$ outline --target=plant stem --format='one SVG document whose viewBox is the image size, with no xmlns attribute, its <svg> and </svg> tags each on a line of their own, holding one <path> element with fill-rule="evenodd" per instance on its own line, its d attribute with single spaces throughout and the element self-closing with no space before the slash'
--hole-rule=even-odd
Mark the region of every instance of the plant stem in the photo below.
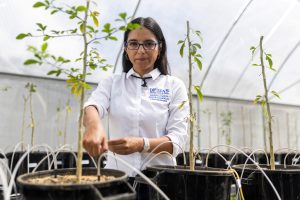
<svg viewBox="0 0 300 200">
<path fill-rule="evenodd" d="M 275 159 L 273 147 L 272 129 L 272 119 L 269 102 L 268 95 L 268 91 L 267 87 L 266 80 L 265 68 L 263 60 L 263 53 L 264 53 L 262 45 L 263 40 L 263 36 L 261 36 L 260 41 L 260 57 L 262 72 L 263 79 L 264 89 L 265 102 L 267 107 L 267 116 L 269 132 L 269 136 L 270 154 L 270 158 L 271 170 L 275 170 Z"/>
<path fill-rule="evenodd" d="M 28 100 L 28 97 L 23 96 L 24 104 L 23 103 L 23 108 L 22 123 L 21 138 L 22 145 L 21 146 L 21 151 L 25 150 L 24 149 L 24 138 L 25 122 L 25 118 L 27 107 L 26 105 Z"/>
<path fill-rule="evenodd" d="M 82 166 L 83 142 L 83 133 L 84 129 L 83 124 L 83 116 L 84 112 L 83 108 L 84 102 L 85 93 L 85 89 L 83 86 L 82 89 L 80 99 L 80 113 L 78 131 L 78 143 L 77 162 L 77 170 L 76 168 L 77 183 L 80 183 L 81 178 L 82 174 Z M 87 67 L 87 50 L 88 46 L 86 33 L 86 29 L 88 13 L 90 2 L 90 0 L 87 0 L 86 6 L 85 15 L 83 23 L 83 35 L 84 45 L 83 64 L 83 73 L 82 79 L 83 83 L 85 82 Z"/>
<path fill-rule="evenodd" d="M 193 138 L 194 138 L 194 134 L 193 130 L 194 126 L 194 118 L 192 100 L 192 68 L 191 53 L 191 49 L 190 32 L 189 21 L 187 21 L 187 32 L 188 50 L 188 54 L 189 72 L 189 80 L 188 89 L 189 107 L 189 112 L 190 118 L 189 122 L 190 141 L 189 156 L 190 170 L 194 171 L 195 169 L 194 149 Z"/>
<path fill-rule="evenodd" d="M 34 135 L 35 129 L 35 122 L 33 113 L 32 98 L 32 91 L 30 91 L 29 94 L 30 108 L 31 124 L 31 130 L 32 128 L 31 137 L 31 147 L 35 146 L 34 145 L 35 139 L 35 133 Z M 32 86 L 33 88 L 33 85 Z"/>
</svg>

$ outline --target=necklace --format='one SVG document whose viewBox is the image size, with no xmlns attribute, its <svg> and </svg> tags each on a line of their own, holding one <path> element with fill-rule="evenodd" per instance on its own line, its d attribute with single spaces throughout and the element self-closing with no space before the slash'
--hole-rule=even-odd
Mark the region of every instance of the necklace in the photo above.
<svg viewBox="0 0 300 200">
<path fill-rule="evenodd" d="M 146 79 L 149 79 L 153 77 L 146 77 L 144 78 L 133 75 L 130 75 L 136 78 L 141 79 L 143 82 L 144 83 L 140 86 L 144 87 L 147 87 L 147 84 Z"/>
</svg>

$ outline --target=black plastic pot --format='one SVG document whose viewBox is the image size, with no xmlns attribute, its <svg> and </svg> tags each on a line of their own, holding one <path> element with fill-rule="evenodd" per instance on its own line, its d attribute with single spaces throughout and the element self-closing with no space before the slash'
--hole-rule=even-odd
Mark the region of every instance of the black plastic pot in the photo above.
<svg viewBox="0 0 300 200">
<path fill-rule="evenodd" d="M 300 200 L 300 166 L 293 166 L 287 165 L 287 169 L 282 165 L 276 165 L 276 170 L 270 170 L 269 166 L 265 165 L 260 165 L 264 170 L 267 175 L 274 185 L 280 196 L 282 200 Z M 246 165 L 243 177 L 241 181 L 242 185 L 242 189 L 244 194 L 245 199 L 266 200 L 276 200 L 277 197 L 271 186 L 267 180 L 261 172 L 255 165 Z M 237 165 L 233 167 L 240 175 L 244 165 Z"/>
<path fill-rule="evenodd" d="M 18 177 L 17 182 L 18 185 L 23 198 L 26 200 L 85 200 L 94 200 L 98 199 L 103 200 L 132 200 L 136 198 L 136 193 L 127 181 L 128 177 L 124 172 L 118 170 L 108 169 L 102 169 L 101 172 L 102 175 L 115 176 L 116 179 L 104 182 L 85 184 L 55 185 L 43 185 L 28 183 L 27 179 L 28 180 L 35 177 L 41 177 L 59 175 L 68 175 L 76 173 L 76 169 L 61 169 L 54 171 L 45 171 L 22 175 Z M 83 171 L 83 175 L 96 175 L 96 169 L 92 168 L 84 168 Z"/>
<path fill-rule="evenodd" d="M 23 161 L 20 166 L 18 170 L 17 175 L 16 177 L 22 174 L 24 174 L 32 171 L 45 156 L 47 156 L 47 153 L 42 151 L 33 151 L 35 152 L 30 152 Z M 18 151 L 13 154 L 13 152 L 10 152 L 6 154 L 6 156 L 8 160 L 8 165 L 12 172 L 14 170 L 16 165 L 19 160 L 24 154 L 26 152 L 20 151 Z M 38 171 L 47 170 L 49 165 L 48 160 L 49 159 L 45 159 L 37 169 L 36 171 Z M 29 160 L 29 166 L 28 163 L 28 158 Z M 51 156 L 50 159 L 51 161 Z"/>
<path fill-rule="evenodd" d="M 182 166 L 176 166 L 176 168 L 173 166 L 153 166 L 147 168 L 143 173 L 153 180 L 153 181 L 170 199 L 175 200 L 229 200 L 230 198 L 231 185 L 233 181 L 232 173 L 226 170 L 220 169 L 210 168 L 196 167 L 196 171 L 191 171 L 187 168 Z M 142 196 L 142 198 L 138 198 L 143 200 L 150 199 L 163 199 L 152 187 L 147 185 L 139 176 L 135 179 L 138 183 L 137 190 L 139 197 Z M 139 187 L 143 188 L 142 190 L 143 194 L 140 194 Z"/>
</svg>

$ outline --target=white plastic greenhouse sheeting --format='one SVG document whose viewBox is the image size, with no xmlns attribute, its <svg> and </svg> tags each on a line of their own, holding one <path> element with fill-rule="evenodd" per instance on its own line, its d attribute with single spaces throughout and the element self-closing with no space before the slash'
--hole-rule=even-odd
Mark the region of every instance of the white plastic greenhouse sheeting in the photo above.
<svg viewBox="0 0 300 200">
<path fill-rule="evenodd" d="M 19 142 L 22 128 L 23 102 L 23 97 L 26 93 L 24 87 L 29 81 L 37 85 L 37 92 L 33 94 L 33 108 L 36 124 L 36 143 L 41 144 L 46 143 L 55 148 L 63 143 L 63 137 L 58 134 L 61 130 L 63 132 L 65 128 L 65 109 L 66 103 L 69 98 L 72 111 L 67 122 L 67 143 L 73 145 L 76 150 L 78 109 L 78 101 L 70 93 L 66 87 L 64 81 L 10 75 L 5 75 L 0 73 L 0 85 L 9 85 L 12 87 L 5 91 L 0 92 L 0 111 L 1 115 L 0 132 L 0 149 L 8 148 L 11 150 L 12 146 Z M 254 105 L 250 102 L 238 101 L 225 101 L 221 99 L 211 98 L 205 98 L 203 103 L 197 104 L 195 97 L 195 107 L 199 110 L 198 114 L 199 122 L 198 129 L 199 131 L 195 138 L 195 147 L 200 150 L 209 148 L 219 144 L 226 144 L 226 135 L 229 134 L 231 139 L 231 145 L 240 147 L 259 148 L 264 148 L 263 126 L 261 109 L 259 105 Z M 272 105 L 273 116 L 274 120 L 274 145 L 275 149 L 285 148 L 300 149 L 300 140 L 297 134 L 300 130 L 300 107 L 288 106 Z M 25 133 L 26 143 L 30 143 L 31 128 L 28 126 L 30 123 L 29 108 L 28 106 L 25 118 L 26 122 Z M 226 127 L 221 114 L 232 112 L 232 118 L 230 123 Z M 107 125 L 106 119 L 103 124 Z"/>
<path fill-rule="evenodd" d="M 180 58 L 177 41 L 185 36 L 186 21 L 189 20 L 192 27 L 202 32 L 204 42 L 202 51 L 203 59 L 203 71 L 194 74 L 194 83 L 199 85 L 203 81 L 203 92 L 207 95 L 229 98 L 252 99 L 258 94 L 262 92 L 262 83 L 259 68 L 249 67 L 251 57 L 249 48 L 258 44 L 260 35 L 265 35 L 265 50 L 273 55 L 274 65 L 279 70 L 270 89 L 281 92 L 281 99 L 271 99 L 279 103 L 300 105 L 300 77 L 299 58 L 300 51 L 298 47 L 300 39 L 300 0 L 216 0 L 203 0 L 199 1 L 191 0 L 179 1 L 167 0 L 153 0 L 149 1 L 143 0 L 135 16 L 153 16 L 160 24 L 167 38 L 169 59 L 173 75 L 177 76 L 184 80 L 187 80 L 187 60 Z M 60 15 L 50 17 L 41 9 L 32 9 L 34 0 L 0 0 L 0 71 L 6 72 L 44 76 L 49 68 L 45 67 L 23 67 L 22 62 L 31 55 L 26 50 L 26 45 L 40 43 L 35 39 L 20 41 L 15 40 L 16 35 L 23 32 L 31 32 L 36 29 L 35 22 L 47 23 L 50 28 L 65 28 L 70 26 L 71 20 L 64 18 Z M 119 12 L 126 12 L 131 16 L 138 0 L 96 0 L 101 14 L 100 21 L 102 25 L 107 22 L 115 23 L 114 20 Z M 54 50 L 58 55 L 62 55 L 68 58 L 75 58 L 80 52 L 81 42 L 77 39 L 70 40 L 62 39 L 49 45 L 50 50 Z M 104 57 L 108 59 L 109 63 L 113 64 L 121 44 L 121 39 L 117 42 L 103 42 L 100 51 Z M 96 82 L 106 74 L 98 71 L 89 80 Z M 271 72 L 267 74 L 269 83 L 276 74 Z M 116 70 L 121 71 L 120 62 Z M 75 2 L 70 0 L 63 1 L 69 3 Z M 257 55 L 253 60 L 257 61 Z M 206 79 L 203 74 L 207 74 Z"/>
</svg>

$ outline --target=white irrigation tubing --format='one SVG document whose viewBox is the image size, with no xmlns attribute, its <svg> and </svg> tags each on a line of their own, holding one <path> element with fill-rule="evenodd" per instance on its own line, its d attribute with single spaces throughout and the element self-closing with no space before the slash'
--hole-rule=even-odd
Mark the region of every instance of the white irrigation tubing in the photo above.
<svg viewBox="0 0 300 200">
<path fill-rule="evenodd" d="M 3 194 L 4 200 L 9 200 L 9 195 L 10 197 L 9 193 L 10 194 L 8 190 L 8 184 L 6 175 L 2 168 L 0 168 L 0 179 L 2 180 L 2 184 Z"/>
<path fill-rule="evenodd" d="M 72 146 L 68 144 L 66 144 L 64 145 L 59 148 L 58 149 L 58 150 L 62 149 L 65 150 L 69 150 L 67 151 L 72 153 Z M 94 164 L 95 168 L 97 168 L 97 165 L 95 160 L 92 156 L 88 154 L 89 158 L 91 159 L 93 164 Z M 75 155 L 76 158 L 74 159 L 77 160 L 77 155 L 76 157 L 75 153 L 73 153 L 73 157 Z M 67 149 L 64 149 L 66 146 L 70 148 Z M 52 163 L 51 164 L 52 166 Z"/>
<path fill-rule="evenodd" d="M 7 171 L 9 178 L 7 181 L 7 185 L 8 184 L 8 180 L 12 179 L 11 178 L 11 172 L 7 163 L 4 162 L 6 161 L 4 161 L 0 159 L 0 160 L 2 164 L 2 166 L 4 166 L 6 171 Z M 17 193 L 17 188 L 15 183 L 14 181 L 14 185 L 13 185 L 15 193 Z"/>
<path fill-rule="evenodd" d="M 60 149 L 55 150 L 55 154 L 54 152 L 47 153 L 47 155 L 41 159 L 37 165 L 32 171 L 32 173 L 35 172 L 42 163 L 44 160 L 48 158 L 49 161 L 49 157 L 52 155 L 53 156 L 54 154 L 54 156 L 50 164 L 48 164 L 48 170 L 51 170 L 51 168 L 55 161 L 56 161 L 57 164 L 57 156 L 63 149 L 64 151 L 67 150 L 63 148 L 65 148 L 65 145 L 59 148 Z M 70 150 L 69 150 L 72 155 L 73 155 L 76 161 L 77 158 L 76 156 L 75 153 Z M 54 165 L 54 169 L 57 169 L 57 165 L 56 168 Z"/>
<path fill-rule="evenodd" d="M 176 163 L 176 162 L 175 158 L 170 153 L 166 151 L 162 151 L 156 154 L 153 154 L 155 155 L 141 165 L 140 170 L 142 170 L 144 166 L 147 166 L 153 159 L 162 154 L 166 154 L 170 156 L 173 162 L 174 166 L 178 165 Z"/>
<path fill-rule="evenodd" d="M 97 165 L 95 160 L 92 156 L 88 154 L 88 155 L 92 161 L 95 167 L 96 169 L 97 167 Z"/>
<path fill-rule="evenodd" d="M 267 180 L 271 186 L 276 195 L 278 199 L 279 200 L 281 200 L 281 198 L 277 191 L 272 182 L 261 167 L 260 167 L 258 163 L 257 163 L 249 156 L 244 152 L 241 150 L 233 146 L 229 145 L 218 145 L 214 147 L 211 149 L 217 148 L 222 146 L 227 147 L 231 147 L 229 148 L 235 149 L 235 150 L 240 152 L 250 159 L 250 161 L 254 163 L 255 166 L 256 164 L 256 166 L 261 172 Z"/>
<path fill-rule="evenodd" d="M 12 160 L 10 167 L 10 170 L 12 170 L 12 167 L 15 153 L 18 148 L 21 144 L 24 144 L 24 142 L 20 142 L 16 144 L 13 150 L 12 156 L 11 160 Z"/>
<path fill-rule="evenodd" d="M 269 166 L 270 165 L 268 157 L 265 151 L 261 149 L 260 149 L 253 151 L 249 156 L 248 158 L 247 156 L 247 158 L 243 166 L 243 167 L 240 178 L 242 179 L 246 165 L 248 162 L 250 157 L 255 153 L 259 151 L 263 151 L 265 154 L 267 161 L 267 166 Z M 255 163 L 257 163 L 256 161 Z"/>
<path fill-rule="evenodd" d="M 231 164 L 233 160 L 236 156 L 238 152 L 235 152 L 233 156 L 232 157 L 229 162 L 230 163 L 230 167 L 229 165 L 227 169 L 231 167 Z M 249 155 L 253 155 L 253 159 L 255 160 L 255 158 L 254 154 L 249 153 L 251 154 Z M 243 147 L 241 150 L 244 149 Z M 248 160 L 248 159 L 247 158 L 247 160 Z M 246 162 L 247 162 L 247 161 L 246 160 Z"/>
<path fill-rule="evenodd" d="M 161 143 L 154 148 L 146 157 L 141 164 L 142 167 L 144 164 L 149 158 L 154 151 L 164 144 L 171 143 L 174 145 L 178 146 L 182 152 L 184 161 L 184 165 L 186 165 L 186 160 L 185 153 L 182 147 L 178 144 L 172 141 L 168 141 Z"/>
<path fill-rule="evenodd" d="M 53 155 L 53 150 L 49 145 L 45 144 L 41 145 L 37 145 L 32 147 L 25 152 L 24 153 L 18 161 L 12 173 L 11 179 L 9 183 L 8 189 L 8 193 L 5 195 L 9 195 L 6 197 L 8 198 L 10 193 L 11 193 L 13 182 L 14 184 L 14 180 L 16 176 L 18 170 L 21 164 L 26 157 L 27 156 L 28 156 L 31 151 L 35 149 L 41 147 L 45 147 L 43 148 L 49 149 L 49 150 Z M 55 167 L 57 168 L 57 164 L 58 163 L 54 162 Z"/>
<path fill-rule="evenodd" d="M 200 150 L 196 150 L 195 153 L 195 158 L 197 158 L 197 157 L 201 160 L 202 160 L 203 163 L 202 157 L 201 159 L 201 152 L 209 151 L 209 149 L 202 149 Z"/>
<path fill-rule="evenodd" d="M 249 158 L 250 157 L 253 156 L 254 159 L 253 159 L 256 163 L 255 154 L 255 153 L 259 152 L 259 151 L 264 153 L 265 156 L 267 161 L 267 166 L 271 165 L 270 164 L 268 156 L 266 152 L 264 152 L 266 151 L 262 149 L 259 149 L 252 151 L 249 155 L 249 157 L 247 156 L 247 158 L 244 164 L 244 168 L 246 163 L 247 164 L 249 160 Z M 243 167 L 242 173 L 241 177 L 243 175 L 244 169 Z"/>
<path fill-rule="evenodd" d="M 4 151 L 1 149 L 0 150 L 0 154 L 7 160 L 8 160 L 6 155 Z"/>
<path fill-rule="evenodd" d="M 226 160 L 226 158 L 217 151 L 213 150 L 215 149 L 210 149 L 208 152 L 207 156 L 206 157 L 205 167 L 208 167 L 208 159 L 211 151 L 212 151 L 218 154 L 225 162 L 228 166 L 229 166 L 232 164 L 228 162 L 230 161 Z M 218 144 L 217 148 L 219 146 Z"/>
<path fill-rule="evenodd" d="M 154 183 L 146 176 L 140 171 L 134 167 L 133 166 L 122 159 L 112 154 L 110 155 L 106 154 L 108 153 L 103 153 L 98 159 L 98 166 L 97 175 L 100 175 L 100 162 L 103 156 L 105 155 L 115 157 L 113 158 L 119 161 L 125 165 L 130 168 L 140 176 L 150 185 L 165 199 L 168 200 L 170 200 L 164 192 Z"/>
<path fill-rule="evenodd" d="M 290 155 L 292 153 L 296 153 L 297 156 L 297 152 L 300 152 L 300 150 L 292 150 L 290 151 L 286 154 L 286 155 L 284 159 L 284 168 L 286 168 L 286 160 L 289 154 Z"/>
<path fill-rule="evenodd" d="M 293 159 L 293 161 L 292 165 L 297 165 L 297 163 L 298 163 L 300 159 L 300 154 L 296 159 L 296 155 L 299 155 L 297 154 L 296 154 Z"/>
<path fill-rule="evenodd" d="M 51 147 L 47 145 L 48 146 L 42 145 L 36 145 L 32 147 L 29 151 L 31 152 L 34 150 L 32 149 L 37 149 L 41 147 L 44 147 L 46 152 L 46 156 L 47 154 L 46 158 L 48 158 L 48 170 L 50 170 L 50 159 L 48 155 L 53 154 L 51 155 L 55 155 L 53 153 L 53 151 Z M 27 173 L 31 172 L 29 170 L 30 158 L 30 154 L 29 152 L 27 159 Z M 48 147 L 50 147 L 51 150 L 49 151 Z M 28 148 L 29 150 L 29 146 L 28 144 Z"/>
</svg>

